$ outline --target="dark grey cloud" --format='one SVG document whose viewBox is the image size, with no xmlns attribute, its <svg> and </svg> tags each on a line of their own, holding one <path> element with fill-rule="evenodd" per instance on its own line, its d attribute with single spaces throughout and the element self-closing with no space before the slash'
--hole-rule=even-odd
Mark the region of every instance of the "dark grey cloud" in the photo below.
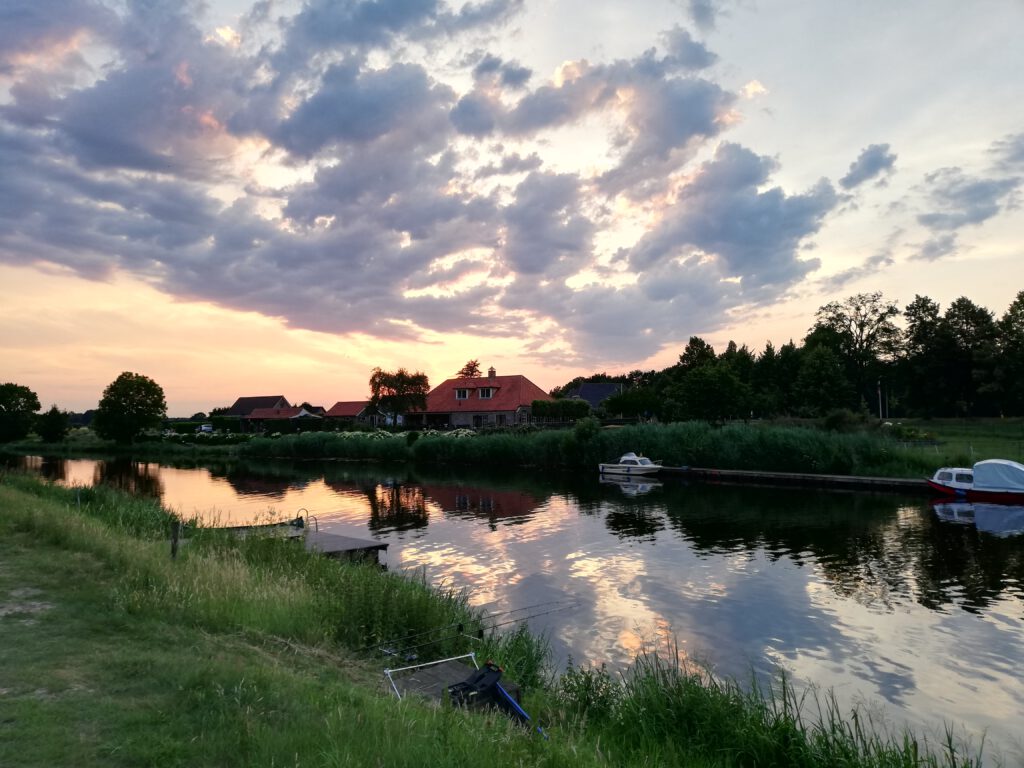
<svg viewBox="0 0 1024 768">
<path fill-rule="evenodd" d="M 13 103 L 0 108 L 0 113 L 16 124 L 43 127 L 53 132 L 54 140 L 84 166 L 116 168 L 197 176 L 216 172 L 218 145 L 228 141 L 220 124 L 241 101 L 234 87 L 243 64 L 219 45 L 208 42 L 187 15 L 189 5 L 132 3 L 115 25 L 108 16 L 103 18 L 105 38 L 118 54 L 99 78 L 86 87 L 68 90 L 67 84 L 33 72 L 12 87 Z"/>
<path fill-rule="evenodd" d="M 694 40 L 688 31 L 677 26 L 664 35 L 664 39 L 666 51 L 666 63 L 684 70 L 700 70 L 712 66 L 718 59 L 717 55 L 707 49 L 703 43 Z"/>
<path fill-rule="evenodd" d="M 455 129 L 463 135 L 475 137 L 484 137 L 490 135 L 496 127 L 496 115 L 500 108 L 493 100 L 481 93 L 473 92 L 462 97 L 450 113 L 450 118 Z"/>
<path fill-rule="evenodd" d="M 872 144 L 865 148 L 850 166 L 847 174 L 839 180 L 839 184 L 845 189 L 850 190 L 865 182 L 878 177 L 891 171 L 898 156 L 891 152 L 889 144 Z"/>
<path fill-rule="evenodd" d="M 114 13 L 99 3 L 86 0 L 5 0 L 0 6 L 0 74 L 11 74 L 18 68 L 16 59 L 27 54 L 51 56 L 50 48 L 65 43 L 82 32 L 103 36 L 112 34 L 118 25 L 118 19 Z"/>
<path fill-rule="evenodd" d="M 953 231 L 969 225 L 978 225 L 997 215 L 1004 207 L 1009 197 L 1020 184 L 1020 178 L 984 178 L 967 176 L 960 168 L 944 168 L 925 176 L 925 182 L 929 189 L 929 202 L 933 210 L 917 215 L 918 222 L 932 231 Z"/>
<path fill-rule="evenodd" d="M 740 278 L 745 290 L 791 285 L 818 266 L 818 259 L 800 259 L 800 249 L 805 240 L 819 230 L 826 216 L 838 204 L 838 195 L 825 179 L 803 194 L 788 195 L 778 187 L 763 189 L 778 166 L 776 162 L 737 145 L 727 143 L 720 146 L 712 160 L 704 164 L 694 181 L 681 189 L 676 200 L 663 215 L 661 223 L 641 238 L 629 255 L 630 266 L 639 274 L 666 260 L 689 257 L 695 251 L 716 257 L 724 278 Z"/>
<path fill-rule="evenodd" d="M 718 6 L 719 4 L 718 0 L 684 0 L 684 5 L 694 23 L 702 30 L 709 30 L 715 27 L 719 10 Z"/>
<path fill-rule="evenodd" d="M 294 110 L 270 135 L 276 143 L 296 155 L 310 157 L 324 148 L 339 143 L 361 145 L 389 133 L 407 129 L 411 121 L 418 121 L 421 128 L 428 125 L 443 135 L 448 109 L 454 94 L 449 88 L 432 82 L 423 68 L 417 65 L 399 64 L 383 70 L 365 71 L 350 62 L 329 67 L 317 91 Z"/>
<path fill-rule="evenodd" d="M 997 169 L 1007 172 L 1011 172 L 1024 170 L 1024 132 L 1014 135 L 1009 135 L 995 142 L 989 152 L 995 157 Z"/>
<path fill-rule="evenodd" d="M 958 245 L 957 240 L 957 234 L 947 232 L 935 236 L 926 241 L 917 252 L 911 258 L 916 260 L 933 261 L 955 253 Z"/>
<path fill-rule="evenodd" d="M 297 14 L 283 21 L 284 43 L 271 55 L 275 66 L 280 72 L 289 73 L 305 69 L 316 54 L 327 51 L 348 53 L 392 46 L 397 40 L 404 39 L 424 41 L 443 36 L 451 36 L 480 28 L 485 28 L 505 23 L 523 9 L 525 0 L 485 0 L 465 3 L 456 10 L 440 0 L 306 0 Z"/>
<path fill-rule="evenodd" d="M 476 80 L 495 79 L 503 86 L 517 88 L 525 86 L 532 75 L 532 70 L 516 62 L 507 62 L 492 54 L 485 54 L 473 69 L 473 75 Z"/>
<path fill-rule="evenodd" d="M 572 175 L 532 172 L 516 189 L 514 203 L 505 210 L 506 231 L 504 247 L 501 252 L 505 262 L 516 273 L 531 275 L 541 274 L 552 277 L 564 277 L 578 270 L 582 261 L 590 255 L 595 226 L 580 210 L 581 198 L 578 178 Z"/>
<path fill-rule="evenodd" d="M 479 179 L 497 175 L 508 175 L 537 170 L 544 164 L 541 159 L 535 152 L 525 157 L 515 153 L 503 156 L 500 164 L 489 164 L 478 168 L 475 172 L 474 177 Z"/>
</svg>

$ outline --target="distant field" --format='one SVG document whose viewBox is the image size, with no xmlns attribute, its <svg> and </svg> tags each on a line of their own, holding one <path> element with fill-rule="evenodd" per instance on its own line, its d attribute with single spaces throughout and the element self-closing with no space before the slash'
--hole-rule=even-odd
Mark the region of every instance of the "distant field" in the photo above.
<svg viewBox="0 0 1024 768">
<path fill-rule="evenodd" d="M 925 437 L 938 441 L 939 445 L 922 445 L 909 448 L 914 452 L 935 455 L 937 464 L 970 464 L 976 461 L 992 458 L 1001 458 L 1024 462 L 1024 418 L 991 418 L 987 419 L 902 419 L 897 422 L 904 428 L 913 428 Z"/>
</svg>

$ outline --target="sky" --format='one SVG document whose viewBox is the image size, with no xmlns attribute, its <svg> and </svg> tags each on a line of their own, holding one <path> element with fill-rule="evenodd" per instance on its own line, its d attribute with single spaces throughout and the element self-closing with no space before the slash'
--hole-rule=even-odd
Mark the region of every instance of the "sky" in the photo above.
<svg viewBox="0 0 1024 768">
<path fill-rule="evenodd" d="M 945 306 L 962 295 L 1001 316 L 1024 285 L 1024 102 L 1022 88 L 1024 4 L 1015 0 L 863 0 L 856 2 L 785 0 L 304 0 L 3 0 L 0 20 L 0 378 L 33 388 L 44 405 L 79 411 L 96 406 L 104 388 L 125 370 L 148 375 L 163 387 L 172 417 L 230 404 L 239 396 L 279 394 L 320 405 L 364 398 L 372 368 L 421 370 L 437 385 L 472 358 L 502 374 L 522 373 L 546 390 L 581 374 L 667 367 L 695 334 L 722 350 L 730 339 L 753 349 L 803 339 L 820 305 L 875 290 L 902 307 L 921 294 Z"/>
</svg>

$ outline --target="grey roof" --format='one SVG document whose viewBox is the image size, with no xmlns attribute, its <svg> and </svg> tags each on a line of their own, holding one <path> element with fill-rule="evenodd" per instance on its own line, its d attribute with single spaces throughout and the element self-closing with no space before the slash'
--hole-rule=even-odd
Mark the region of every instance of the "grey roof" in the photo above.
<svg viewBox="0 0 1024 768">
<path fill-rule="evenodd" d="M 238 398 L 232 407 L 224 415 L 245 417 L 251 414 L 254 409 L 261 408 L 268 408 L 291 407 L 287 400 L 283 395 L 275 395 L 271 396 L 264 396 L 242 397 Z"/>
<path fill-rule="evenodd" d="M 622 384 L 614 382 L 607 382 L 595 383 L 585 382 L 567 393 L 567 397 L 585 400 L 589 403 L 592 408 L 597 408 L 603 401 L 612 396 L 621 392 Z"/>
</svg>

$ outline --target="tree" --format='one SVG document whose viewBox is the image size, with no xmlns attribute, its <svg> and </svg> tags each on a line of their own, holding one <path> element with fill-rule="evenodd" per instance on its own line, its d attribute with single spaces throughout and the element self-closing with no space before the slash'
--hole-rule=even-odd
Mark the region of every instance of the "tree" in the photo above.
<svg viewBox="0 0 1024 768">
<path fill-rule="evenodd" d="M 94 418 L 93 427 L 98 435 L 105 439 L 112 439 L 120 443 L 130 443 L 145 429 L 158 428 L 166 415 L 166 403 L 163 390 L 155 381 L 141 374 L 124 372 L 104 390 Z"/>
<path fill-rule="evenodd" d="M 826 329 L 837 334 L 840 352 L 847 365 L 858 397 L 870 397 L 870 386 L 883 370 L 883 363 L 893 359 L 898 350 L 901 337 L 900 330 L 892 320 L 900 315 L 898 307 L 893 303 L 884 299 L 881 292 L 856 294 L 840 302 L 832 302 L 819 308 L 812 334 L 819 329 Z"/>
<path fill-rule="evenodd" d="M 371 405 L 396 415 L 406 413 L 412 410 L 422 410 L 426 408 L 427 397 L 430 387 L 427 375 L 421 372 L 409 373 L 404 367 L 392 372 L 384 371 L 378 367 L 373 369 L 369 382 L 371 393 Z"/>
<path fill-rule="evenodd" d="M 57 408 L 54 404 L 49 410 L 36 417 L 34 428 L 37 435 L 46 443 L 57 443 L 62 441 L 69 431 L 70 425 L 70 418 L 68 413 Z"/>
<path fill-rule="evenodd" d="M 849 402 L 850 384 L 845 373 L 843 363 L 835 353 L 827 347 L 822 346 L 810 350 L 803 357 L 795 386 L 796 394 L 800 401 L 798 411 L 807 416 L 821 416 L 830 410 L 843 406 Z"/>
<path fill-rule="evenodd" d="M 993 314 L 988 310 L 975 304 L 965 297 L 960 297 L 950 305 L 943 317 L 947 329 L 952 338 L 953 349 L 947 389 L 954 393 L 957 415 L 995 415 L 998 411 L 998 396 L 995 390 L 994 371 L 996 365 L 998 330 Z"/>
<path fill-rule="evenodd" d="M 34 415 L 41 407 L 37 394 L 27 387 L 12 383 L 0 384 L 0 442 L 9 442 L 25 438 L 32 428 Z"/>
<path fill-rule="evenodd" d="M 1004 315 L 999 322 L 999 364 L 997 372 L 1002 385 L 1002 398 L 1003 414 L 1024 415 L 1024 291 L 1020 291 Z"/>
<path fill-rule="evenodd" d="M 717 359 L 713 347 L 701 338 L 693 335 L 689 340 L 684 352 L 679 356 L 679 365 L 685 374 L 701 366 L 714 363 Z"/>
<path fill-rule="evenodd" d="M 472 359 L 467 362 L 456 374 L 456 378 L 476 378 L 482 375 L 480 366 L 478 360 Z"/>
</svg>

